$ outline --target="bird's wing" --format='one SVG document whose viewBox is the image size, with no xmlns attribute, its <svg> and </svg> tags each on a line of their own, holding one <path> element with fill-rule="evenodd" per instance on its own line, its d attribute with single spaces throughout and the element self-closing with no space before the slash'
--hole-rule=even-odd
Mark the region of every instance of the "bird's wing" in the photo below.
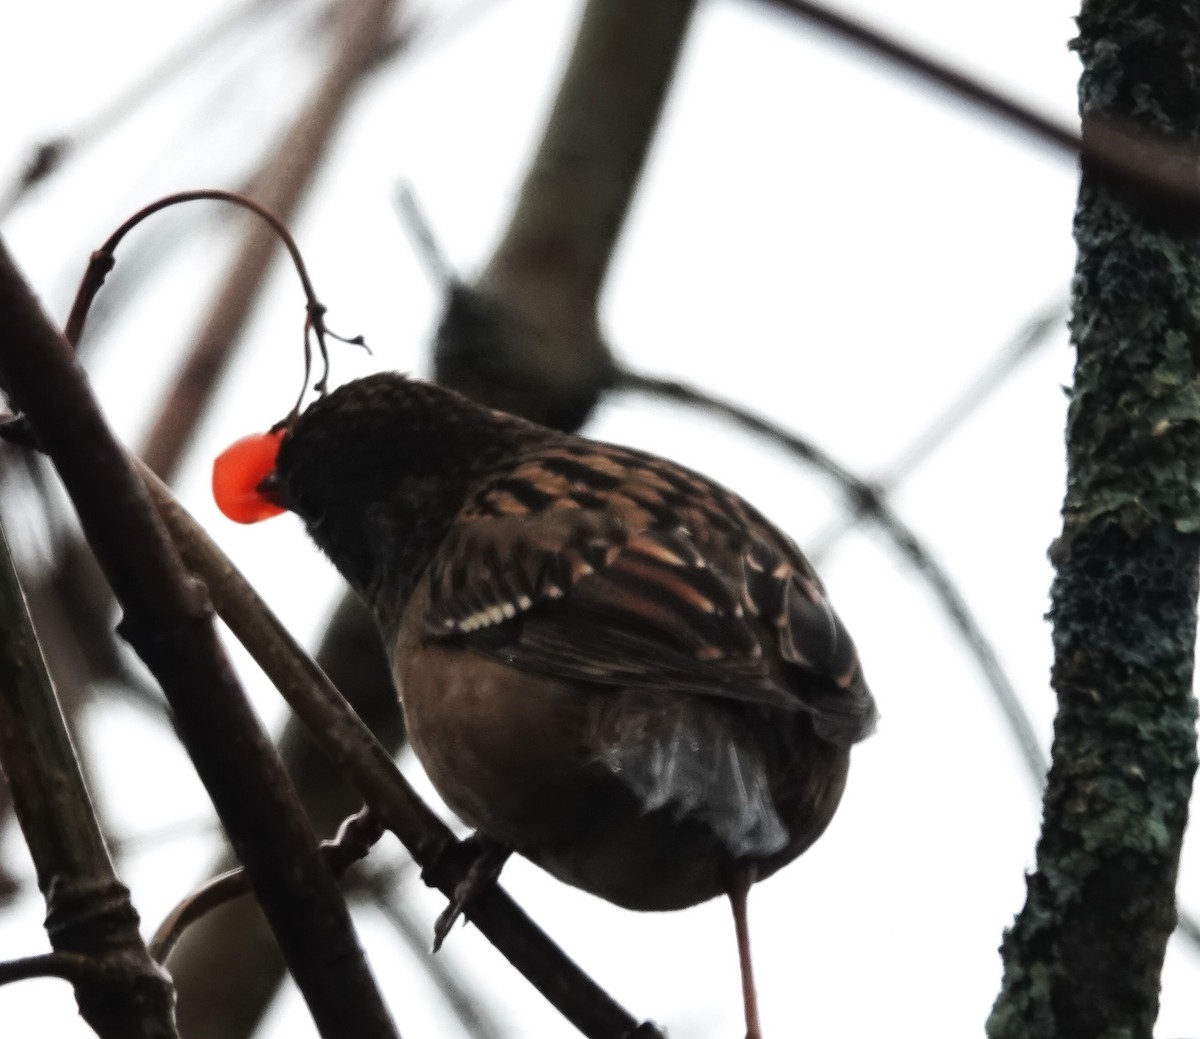
<svg viewBox="0 0 1200 1039">
<path fill-rule="evenodd" d="M 685 526 L 664 526 L 624 509 L 549 508 L 538 512 L 475 517 L 456 526 L 431 564 L 429 609 L 424 623 L 427 636 L 458 641 L 484 654 L 526 670 L 576 680 L 693 692 L 811 712 L 818 732 L 841 744 L 865 737 L 873 724 L 875 709 L 861 677 L 853 644 L 810 570 L 789 561 L 771 541 L 743 536 L 738 547 L 709 545 L 706 552 Z"/>
<path fill-rule="evenodd" d="M 536 517 L 484 519 L 457 527 L 431 565 L 427 634 L 462 641 L 477 650 L 527 670 L 606 684 L 679 688 L 796 708 L 801 705 L 771 683 L 762 647 L 730 589 L 706 563 L 682 531 L 641 530 L 632 533 L 603 513 L 558 509 Z"/>
</svg>

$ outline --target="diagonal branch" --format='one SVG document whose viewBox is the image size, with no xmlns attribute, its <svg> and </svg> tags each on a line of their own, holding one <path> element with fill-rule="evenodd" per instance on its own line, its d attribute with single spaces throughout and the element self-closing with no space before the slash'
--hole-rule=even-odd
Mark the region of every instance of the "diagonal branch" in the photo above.
<svg viewBox="0 0 1200 1039">
<path fill-rule="evenodd" d="M 72 499 L 86 535 L 125 614 L 120 629 L 158 679 L 174 713 L 176 728 L 248 873 L 322 1036 L 394 1036 L 393 1026 L 359 950 L 343 898 L 316 849 L 316 841 L 270 743 L 249 706 L 218 641 L 204 591 L 186 571 L 148 501 L 144 487 L 105 424 L 71 348 L 48 321 L 4 249 L 0 245 L 0 384 L 27 416 Z"/>
<path fill-rule="evenodd" d="M 220 616 L 275 685 L 334 764 L 348 776 L 378 820 L 401 840 L 423 871 L 424 880 L 450 897 L 470 866 L 470 857 L 462 853 L 463 845 L 408 784 L 385 749 L 286 630 L 238 570 L 144 464 L 140 470 L 154 503 L 188 566 L 207 583 Z M 587 1039 L 653 1039 L 661 1034 L 649 1024 L 640 1025 L 555 945 L 497 885 L 469 904 L 465 914 L 485 936 Z"/>
</svg>

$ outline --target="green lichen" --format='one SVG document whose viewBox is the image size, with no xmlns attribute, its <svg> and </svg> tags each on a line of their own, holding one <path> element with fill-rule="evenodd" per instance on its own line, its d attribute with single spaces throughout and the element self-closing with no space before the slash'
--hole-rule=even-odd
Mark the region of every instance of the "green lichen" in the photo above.
<svg viewBox="0 0 1200 1039">
<path fill-rule="evenodd" d="M 1174 885 L 1196 758 L 1196 704 L 1191 695 L 1200 535 L 1200 250 L 1141 202 L 1085 178 L 1074 225 L 1079 249 L 1072 328 L 1078 358 L 1068 413 L 1068 473 L 1063 530 L 1051 553 L 1057 572 L 1052 598 L 1058 714 L 1036 871 L 1027 879 L 1027 901 L 1003 943 L 1004 984 L 986 1028 L 993 1039 L 1151 1039 L 1163 952 L 1174 923 Z M 1080 17 L 1081 111 L 1118 118 L 1183 143 L 1200 141 L 1200 0 L 1086 0 Z"/>
</svg>

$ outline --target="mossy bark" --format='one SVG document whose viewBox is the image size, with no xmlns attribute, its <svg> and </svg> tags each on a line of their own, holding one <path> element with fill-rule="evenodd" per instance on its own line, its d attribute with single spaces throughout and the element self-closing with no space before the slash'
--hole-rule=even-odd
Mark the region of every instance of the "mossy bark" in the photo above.
<svg viewBox="0 0 1200 1039">
<path fill-rule="evenodd" d="M 1027 902 L 1002 944 L 1005 979 L 986 1029 L 991 1038 L 1134 1039 L 1153 1035 L 1165 944 L 1176 923 L 1174 889 L 1196 759 L 1196 705 L 1192 693 L 1200 532 L 1200 251 L 1195 240 L 1167 223 L 1153 201 L 1108 188 L 1084 171 L 1074 225 L 1078 248 L 1072 329 L 1077 358 L 1067 429 L 1068 475 L 1063 531 L 1050 553 L 1058 571 L 1052 591 L 1057 719 L 1036 870 L 1028 879 Z M 1084 65 L 1079 94 L 1085 128 L 1097 117 L 1133 122 L 1146 134 L 1192 150 L 1200 134 L 1200 2 L 1085 0 L 1075 43 Z"/>
</svg>

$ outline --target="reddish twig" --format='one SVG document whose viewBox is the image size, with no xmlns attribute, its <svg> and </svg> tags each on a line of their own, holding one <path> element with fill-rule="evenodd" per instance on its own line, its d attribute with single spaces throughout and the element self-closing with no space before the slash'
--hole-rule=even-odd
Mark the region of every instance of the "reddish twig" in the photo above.
<svg viewBox="0 0 1200 1039">
<path fill-rule="evenodd" d="M 301 284 L 306 300 L 306 316 L 304 330 L 305 374 L 304 385 L 291 414 L 297 414 L 308 386 L 311 363 L 311 354 L 308 337 L 310 330 L 315 335 L 325 371 L 317 386 L 322 388 L 328 375 L 329 359 L 326 337 L 363 345 L 361 338 L 347 339 L 330 332 L 325 323 L 326 306 L 318 299 L 304 260 L 292 234 L 282 220 L 265 206 L 242 194 L 221 189 L 198 189 L 165 196 L 144 207 L 121 224 L 91 256 L 77 292 L 63 334 L 72 347 L 78 347 L 91 305 L 115 263 L 115 249 L 130 231 L 153 214 L 182 203 L 205 200 L 228 202 L 251 211 L 268 224 L 286 248 Z"/>
</svg>

